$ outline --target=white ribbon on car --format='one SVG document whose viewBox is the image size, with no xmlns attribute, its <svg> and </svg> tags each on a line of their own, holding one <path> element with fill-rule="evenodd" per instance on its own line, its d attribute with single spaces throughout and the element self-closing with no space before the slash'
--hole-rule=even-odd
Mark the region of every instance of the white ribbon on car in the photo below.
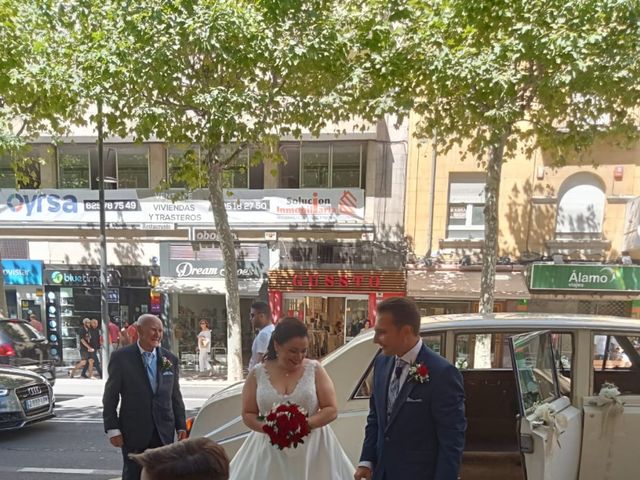
<svg viewBox="0 0 640 480">
<path fill-rule="evenodd" d="M 618 416 L 624 412 L 624 403 L 619 399 L 620 393 L 618 388 L 615 384 L 604 382 L 597 397 L 589 402 L 590 405 L 603 408 L 601 426 L 601 438 L 605 436 L 605 434 L 610 435 L 613 430 L 613 425 Z"/>
<path fill-rule="evenodd" d="M 535 418 L 539 421 L 543 422 L 544 427 L 546 427 L 547 434 L 546 439 L 543 437 L 546 442 L 545 447 L 545 456 L 550 456 L 552 451 L 553 443 L 557 443 L 558 447 L 561 448 L 559 440 L 560 435 L 568 428 L 568 419 L 562 414 L 558 414 L 550 404 L 542 404 L 537 407 L 534 413 Z"/>
</svg>

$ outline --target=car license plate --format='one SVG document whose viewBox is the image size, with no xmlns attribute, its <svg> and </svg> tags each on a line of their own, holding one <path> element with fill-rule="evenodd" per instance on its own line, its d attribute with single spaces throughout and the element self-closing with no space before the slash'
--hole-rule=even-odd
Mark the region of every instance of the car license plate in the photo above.
<svg viewBox="0 0 640 480">
<path fill-rule="evenodd" d="M 41 396 L 35 398 L 29 399 L 25 401 L 25 407 L 27 411 L 32 410 L 49 404 L 49 397 L 47 396 Z"/>
</svg>

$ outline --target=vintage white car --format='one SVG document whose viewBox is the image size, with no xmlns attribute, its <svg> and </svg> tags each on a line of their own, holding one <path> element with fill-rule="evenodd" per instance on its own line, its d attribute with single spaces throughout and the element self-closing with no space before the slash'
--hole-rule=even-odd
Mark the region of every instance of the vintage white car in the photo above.
<svg viewBox="0 0 640 480">
<path fill-rule="evenodd" d="M 470 314 L 422 318 L 421 335 L 428 346 L 445 357 L 461 370 L 464 380 L 468 424 L 461 476 L 462 480 L 491 479 L 564 480 L 628 480 L 640 478 L 640 455 L 637 447 L 640 437 L 640 321 L 611 317 L 576 315 L 499 314 L 488 316 Z M 331 425 L 349 456 L 356 464 L 361 448 L 371 386 L 373 359 L 380 352 L 373 342 L 373 330 L 360 335 L 343 347 L 323 359 L 322 363 L 335 383 L 339 404 L 339 418 Z M 193 425 L 191 436 L 207 436 L 222 444 L 231 457 L 235 454 L 249 432 L 240 417 L 242 383 L 238 383 L 212 396 L 201 409 Z"/>
</svg>

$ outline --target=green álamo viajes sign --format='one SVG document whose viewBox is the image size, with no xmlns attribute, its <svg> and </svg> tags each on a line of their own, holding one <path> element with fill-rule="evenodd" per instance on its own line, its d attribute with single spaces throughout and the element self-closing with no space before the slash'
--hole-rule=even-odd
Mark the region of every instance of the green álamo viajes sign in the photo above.
<svg viewBox="0 0 640 480">
<path fill-rule="evenodd" d="M 586 291 L 613 291 L 640 292 L 640 266 L 592 265 L 568 265 L 534 264 L 531 269 L 530 278 L 530 289 L 535 290 L 563 290 Z"/>
</svg>

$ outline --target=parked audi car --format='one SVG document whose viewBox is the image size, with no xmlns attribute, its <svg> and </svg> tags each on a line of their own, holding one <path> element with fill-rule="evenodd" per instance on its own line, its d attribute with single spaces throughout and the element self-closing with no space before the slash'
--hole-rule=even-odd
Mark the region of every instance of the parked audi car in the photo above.
<svg viewBox="0 0 640 480">
<path fill-rule="evenodd" d="M 47 339 L 26 321 L 15 319 L 0 318 L 0 366 L 9 365 L 25 369 L 43 376 L 52 386 L 55 382 L 55 366 L 50 357 Z"/>
<path fill-rule="evenodd" d="M 461 475 L 462 480 L 508 479 L 513 480 L 637 480 L 640 470 L 640 456 L 637 452 L 637 440 L 640 436 L 640 321 L 614 317 L 549 314 L 498 314 L 487 316 L 470 314 L 422 318 L 421 335 L 426 345 L 458 367 L 463 377 L 466 397 L 466 415 L 468 423 Z M 372 387 L 373 363 L 380 350 L 373 342 L 373 330 L 361 334 L 323 359 L 322 363 L 335 384 L 339 414 L 331 426 L 351 460 L 356 464 L 361 450 Z M 219 442 L 232 458 L 250 432 L 240 417 L 242 383 L 237 383 L 213 395 L 199 411 L 191 431 L 191 437 L 205 436 Z"/>
<path fill-rule="evenodd" d="M 50 383 L 42 376 L 27 370 L 5 366 L 0 366 L 0 431 L 18 429 L 30 424 L 48 419 L 55 416 L 54 411 L 55 400 Z"/>
</svg>

